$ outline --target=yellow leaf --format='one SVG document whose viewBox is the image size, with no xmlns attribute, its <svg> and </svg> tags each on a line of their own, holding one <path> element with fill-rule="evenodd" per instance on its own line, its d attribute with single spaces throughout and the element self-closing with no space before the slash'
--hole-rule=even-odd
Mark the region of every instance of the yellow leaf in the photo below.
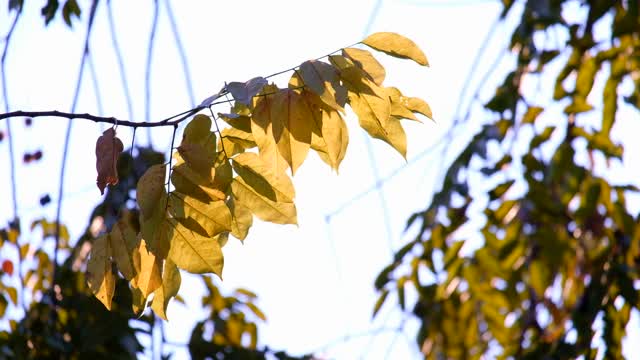
<svg viewBox="0 0 640 360">
<path fill-rule="evenodd" d="M 387 88 L 383 88 L 389 98 L 391 106 L 390 111 L 390 115 L 400 118 L 403 118 L 411 120 L 419 121 L 415 116 L 411 110 L 405 105 L 405 99 L 401 92 L 397 88 L 393 87 L 389 87 Z"/>
<path fill-rule="evenodd" d="M 315 150 L 323 161 L 337 171 L 340 164 L 346 153 L 349 142 L 349 133 L 346 125 L 340 114 L 336 111 L 327 107 L 322 108 L 315 105 L 313 99 L 308 91 L 303 91 L 301 95 L 306 99 L 312 111 L 314 124 L 311 143 L 311 148 Z"/>
<path fill-rule="evenodd" d="M 140 215 L 140 230 L 139 237 L 144 239 L 147 249 L 160 259 L 166 258 L 169 248 L 170 230 L 166 221 L 167 215 L 164 210 L 165 206 L 163 205 L 150 219 L 144 219 Z M 163 199 L 162 203 L 164 204 L 165 200 Z"/>
<path fill-rule="evenodd" d="M 419 113 L 423 115 L 432 120 L 433 120 L 432 112 L 430 106 L 423 100 L 419 98 L 415 97 L 404 97 L 403 95 L 402 100 L 403 104 L 410 110 L 415 113 Z"/>
<path fill-rule="evenodd" d="M 249 124 L 249 132 L 244 131 L 236 128 L 226 128 L 221 131 L 221 137 L 219 141 L 219 148 L 225 152 L 228 157 L 230 157 L 238 153 L 244 152 L 244 150 L 258 146 L 257 145 L 253 137 L 250 127 L 250 122 Z"/>
<path fill-rule="evenodd" d="M 271 169 L 260 157 L 253 153 L 242 153 L 232 159 L 232 164 L 233 168 L 240 178 L 241 178 L 257 193 L 273 201 L 281 202 L 292 203 L 295 196 L 295 190 L 290 178 L 285 174 L 275 174 Z"/>
<path fill-rule="evenodd" d="M 173 230 L 172 232 L 171 245 L 168 256 L 178 267 L 186 271 L 199 274 L 212 272 L 221 277 L 223 265 L 223 255 L 219 243 L 211 238 L 205 237 L 187 228 L 182 224 L 174 219 L 167 219 Z"/>
<path fill-rule="evenodd" d="M 186 143 L 181 145 L 177 149 L 179 154 L 184 159 L 185 163 L 199 174 L 203 176 L 209 176 L 213 167 L 216 156 L 216 152 L 214 150 L 208 149 L 201 145 L 196 143 Z"/>
<path fill-rule="evenodd" d="M 253 115 L 252 132 L 260 151 L 261 156 L 279 172 L 290 166 L 293 174 L 304 160 L 310 147 L 311 137 L 311 115 L 307 106 L 298 93 L 289 89 L 281 89 L 274 94 L 262 96 L 257 100 L 256 108 Z M 281 159 L 286 161 L 286 165 L 280 163 Z"/>
<path fill-rule="evenodd" d="M 250 210 L 244 206 L 236 202 L 233 197 L 229 197 L 231 198 L 226 202 L 231 212 L 233 218 L 232 225 L 231 234 L 235 237 L 241 241 L 245 239 L 251 226 L 253 222 L 253 216 Z"/>
<path fill-rule="evenodd" d="M 166 198 L 162 195 L 166 195 L 165 184 L 165 165 L 154 165 L 147 170 L 139 180 L 136 189 L 136 196 L 140 211 L 143 218 L 151 218 L 161 205 L 164 210 L 164 204 L 160 204 L 160 200 Z"/>
<path fill-rule="evenodd" d="M 200 174 L 179 158 L 172 171 L 171 181 L 177 191 L 194 197 L 203 202 L 207 202 L 211 200 L 218 200 L 225 199 L 225 194 L 226 188 L 230 182 L 231 175 L 225 173 L 224 164 L 220 165 L 217 169 L 211 168 L 208 175 Z M 224 180 L 225 176 L 230 179 Z"/>
<path fill-rule="evenodd" d="M 406 152 L 407 148 L 406 135 L 404 129 L 402 128 L 400 120 L 392 116 L 387 123 L 386 131 L 387 133 L 386 139 L 381 139 L 389 143 L 393 147 L 406 159 Z"/>
<path fill-rule="evenodd" d="M 137 270 L 137 274 L 131 282 L 132 286 L 140 290 L 142 298 L 145 299 L 159 287 L 162 282 L 161 273 L 162 259 L 161 259 L 148 250 L 145 239 L 141 239 L 139 246 L 134 253 L 134 263 Z"/>
<path fill-rule="evenodd" d="M 110 240 L 112 247 L 113 258 L 115 261 L 119 270 L 127 280 L 131 280 L 136 274 L 136 270 L 133 261 L 133 254 L 135 249 L 139 247 L 139 240 L 135 231 L 131 227 L 125 216 L 122 216 L 113 227 L 110 236 Z"/>
<path fill-rule="evenodd" d="M 115 289 L 115 283 L 116 279 L 112 269 L 110 236 L 107 234 L 98 238 L 93 242 L 89 260 L 87 264 L 87 275 L 88 285 L 94 294 L 105 306 L 109 310 L 111 310 L 112 300 Z"/>
<path fill-rule="evenodd" d="M 375 58 L 369 51 L 355 48 L 345 48 L 342 52 L 343 56 L 351 60 L 369 75 L 371 79 L 378 85 L 382 85 L 386 75 L 386 72 L 384 68 Z"/>
<path fill-rule="evenodd" d="M 218 243 L 221 248 L 225 246 L 228 241 L 229 236 L 229 232 L 223 232 L 214 237 L 214 238 Z"/>
<path fill-rule="evenodd" d="M 358 115 L 361 126 L 367 130 L 372 136 L 380 138 L 386 135 L 384 129 L 391 113 L 391 102 L 384 89 L 380 88 L 368 78 L 366 74 L 349 60 L 342 56 L 334 55 L 329 57 L 339 70 L 341 77 L 347 85 L 348 91 L 349 103 L 353 110 Z"/>
<path fill-rule="evenodd" d="M 173 216 L 180 219 L 191 218 L 203 228 L 208 236 L 212 237 L 224 231 L 231 231 L 232 227 L 232 216 L 229 209 L 223 200 L 219 200 L 208 203 L 201 202 L 195 198 L 189 196 L 178 192 L 173 192 L 172 195 L 177 201 L 172 203 L 172 212 Z"/>
<path fill-rule="evenodd" d="M 170 299 L 176 296 L 179 290 L 181 282 L 181 277 L 180 272 L 176 265 L 171 260 L 167 259 L 165 262 L 162 278 L 162 285 L 155 290 L 151 307 L 155 313 L 163 319 L 167 320 L 166 312 Z"/>
<path fill-rule="evenodd" d="M 211 130 L 212 123 L 211 119 L 207 116 L 202 114 L 198 114 L 191 120 L 185 128 L 183 133 L 182 144 L 190 143 L 193 144 L 199 144 L 203 145 L 208 142 L 208 139 L 211 135 L 210 128 Z"/>
<path fill-rule="evenodd" d="M 277 202 L 272 200 L 257 192 L 255 188 L 246 183 L 241 177 L 236 177 L 231 185 L 232 192 L 237 204 L 246 207 L 258 217 L 262 220 L 280 224 L 297 224 L 296 210 L 295 205 L 289 202 Z"/>
<path fill-rule="evenodd" d="M 278 90 L 276 86 L 269 85 L 264 87 L 264 94 L 256 98 L 256 103 L 251 122 L 251 131 L 259 150 L 260 157 L 277 173 L 284 173 L 289 166 L 281 153 L 279 152 L 273 130 L 272 113 L 274 95 Z"/>
<path fill-rule="evenodd" d="M 310 60 L 301 64 L 299 70 L 299 74 L 305 86 L 318 95 L 322 101 L 332 108 L 338 111 L 344 112 L 344 105 L 346 98 L 346 91 L 339 81 L 338 75 L 334 66 L 317 60 Z"/>
<path fill-rule="evenodd" d="M 395 57 L 401 58 L 410 59 L 423 66 L 429 66 L 428 61 L 425 55 L 419 47 L 411 40 L 399 34 L 390 32 L 379 32 L 371 35 L 362 41 L 362 43 L 374 49 Z"/>
</svg>

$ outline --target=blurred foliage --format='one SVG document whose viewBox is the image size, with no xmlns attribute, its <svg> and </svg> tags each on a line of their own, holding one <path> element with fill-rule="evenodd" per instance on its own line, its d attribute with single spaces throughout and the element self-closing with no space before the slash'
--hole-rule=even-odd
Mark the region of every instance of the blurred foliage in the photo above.
<svg viewBox="0 0 640 360">
<path fill-rule="evenodd" d="M 375 312 L 395 293 L 401 308 L 407 307 L 405 292 L 411 290 L 418 297 L 411 311 L 421 324 L 416 340 L 426 359 L 479 359 L 485 357 L 536 359 L 594 358 L 598 354 L 609 359 L 622 359 L 622 341 L 631 312 L 640 308 L 638 285 L 640 281 L 640 217 L 631 213 L 625 199 L 639 189 L 603 176 L 612 162 L 622 159 L 624 148 L 610 136 L 619 107 L 629 105 L 640 110 L 640 18 L 638 1 L 604 0 L 579 2 L 585 18 L 576 24 L 566 20 L 563 9 L 576 1 L 554 0 L 517 2 L 504 0 L 504 17 L 523 11 L 511 37 L 510 48 L 518 62 L 485 106 L 494 114 L 449 166 L 441 188 L 427 209 L 412 216 L 406 225 L 419 228 L 419 235 L 396 253 L 394 261 L 379 274 L 375 285 L 381 294 Z M 556 88 L 539 90 L 554 96 L 548 105 L 534 103 L 535 93 L 523 90 L 523 81 L 535 81 L 554 76 Z M 611 31 L 594 33 L 595 25 Z M 551 110 L 559 105 L 564 108 L 564 114 Z M 602 329 L 602 340 L 595 333 Z"/>
</svg>

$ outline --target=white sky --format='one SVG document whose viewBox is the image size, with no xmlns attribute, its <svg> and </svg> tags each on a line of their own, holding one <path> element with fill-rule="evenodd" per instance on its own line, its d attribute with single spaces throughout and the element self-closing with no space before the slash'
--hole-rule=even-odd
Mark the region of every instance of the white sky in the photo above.
<svg viewBox="0 0 640 360">
<path fill-rule="evenodd" d="M 417 321 L 407 322 L 406 336 L 395 337 L 393 333 L 358 337 L 343 343 L 332 342 L 350 334 L 362 334 L 379 327 L 392 328 L 399 325 L 400 313 L 386 305 L 372 324 L 370 315 L 376 298 L 373 286 L 374 277 L 391 259 L 390 247 L 397 248 L 402 244 L 402 231 L 409 215 L 426 207 L 439 172 L 440 150 L 423 157 L 422 152 L 434 145 L 451 124 L 459 94 L 476 53 L 501 7 L 498 2 L 477 0 L 353 1 L 332 0 L 319 2 L 281 1 L 172 2 L 189 63 L 197 103 L 220 89 L 225 81 L 242 81 L 276 72 L 364 39 L 364 32 L 394 31 L 413 39 L 425 52 L 432 66 L 426 69 L 411 62 L 376 56 L 387 68 L 387 85 L 399 87 L 405 94 L 426 99 L 432 107 L 437 123 L 427 121 L 422 125 L 405 122 L 409 145 L 408 166 L 382 187 L 389 212 L 385 217 L 377 191 L 350 203 L 349 199 L 376 184 L 364 136 L 355 118 L 349 117 L 350 145 L 338 177 L 313 155 L 295 176 L 299 227 L 255 223 L 243 246 L 233 240 L 224 248 L 225 262 L 223 289 L 246 288 L 259 294 L 259 305 L 268 316 L 268 323 L 260 328 L 260 344 L 298 354 L 324 349 L 318 355 L 339 359 L 419 358 L 414 339 Z M 85 33 L 84 22 L 70 32 L 59 17 L 44 31 L 38 8 L 27 8 L 16 30 L 7 65 L 11 110 L 70 110 Z M 16 155 L 42 148 L 45 156 L 39 165 L 18 166 L 19 211 L 25 224 L 42 215 L 53 221 L 56 207 L 51 205 L 43 211 L 38 204 L 39 197 L 47 192 L 56 199 L 66 119 L 35 119 L 35 126 L 26 131 L 21 120 L 13 120 Z M 72 240 L 84 229 L 91 211 L 101 197 L 95 185 L 94 144 L 102 129 L 90 122 L 75 121 L 68 160 L 62 221 L 70 227 Z M 175 47 L 163 0 L 161 6 L 152 70 L 151 117 L 154 121 L 191 108 L 180 61 Z M 136 121 L 144 121 L 144 80 L 148 35 L 151 22 L 151 1 L 113 2 L 118 36 L 125 61 Z M 93 31 L 91 52 L 100 87 L 104 115 L 129 118 L 107 24 L 105 1 L 100 3 Z M 188 305 L 170 304 L 166 332 L 172 342 L 187 343 L 193 323 L 202 317 L 200 309 L 201 280 L 183 274 L 181 293 Z M 382 178 L 407 164 L 391 147 L 376 140 L 372 142 L 375 164 Z M 87 70 L 77 112 L 98 113 L 91 77 Z M 0 223 L 11 217 L 8 176 L 0 176 Z M 153 142 L 159 149 L 169 149 L 171 129 L 153 129 Z M 506 43 L 507 31 L 504 27 L 487 53 L 497 55 Z M 0 7 L 0 31 L 5 32 L 10 20 L 5 7 Z M 127 148 L 132 141 L 129 129 L 120 128 L 118 133 Z M 9 163 L 5 141 L 0 146 L 0 165 Z M 137 131 L 136 144 L 147 144 L 146 131 Z M 455 144 L 463 144 L 474 132 L 458 134 Z M 88 16 L 90 1 L 82 1 L 85 22 Z M 187 357 L 186 349 L 177 349 L 176 358 Z M 501 74 L 485 86 L 492 91 Z M 485 69 L 494 60 L 487 58 L 479 69 Z M 275 80 L 286 85 L 288 74 Z M 630 326 L 639 328 L 637 316 Z M 338 211 L 326 223 L 326 215 Z M 385 220 L 392 232 L 389 240 Z M 27 6 L 41 6 L 27 1 Z"/>
</svg>

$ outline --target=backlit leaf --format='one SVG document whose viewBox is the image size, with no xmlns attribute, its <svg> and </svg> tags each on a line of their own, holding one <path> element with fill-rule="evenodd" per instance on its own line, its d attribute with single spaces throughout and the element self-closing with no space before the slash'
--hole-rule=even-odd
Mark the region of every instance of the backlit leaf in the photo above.
<svg viewBox="0 0 640 360">
<path fill-rule="evenodd" d="M 255 77 L 243 83 L 239 82 L 232 82 L 226 85 L 226 88 L 231 94 L 236 101 L 246 105 L 250 105 L 252 103 L 253 97 L 257 95 L 268 82 L 262 77 Z"/>
<path fill-rule="evenodd" d="M 207 203 L 199 201 L 195 198 L 189 196 L 178 192 L 173 192 L 172 196 L 179 200 L 178 206 L 172 208 L 172 214 L 178 219 L 191 218 L 203 228 L 208 236 L 212 237 L 224 231 L 231 231 L 232 227 L 232 217 L 229 209 L 223 200 L 218 200 Z"/>
<path fill-rule="evenodd" d="M 415 113 L 420 113 L 433 121 L 433 117 L 432 112 L 430 106 L 423 100 L 419 98 L 415 97 L 403 97 L 402 99 L 405 106 L 410 110 Z"/>
<path fill-rule="evenodd" d="M 272 118 L 273 109 L 274 95 L 279 89 L 273 85 L 269 85 L 264 87 L 264 95 L 258 97 L 252 117 L 251 128 L 252 134 L 259 149 L 260 157 L 277 173 L 284 173 L 289 166 L 285 158 L 279 151 L 274 134 Z"/>
<path fill-rule="evenodd" d="M 241 179 L 259 194 L 273 201 L 292 203 L 295 196 L 295 191 L 290 178 L 285 174 L 275 174 L 272 170 L 260 157 L 253 153 L 242 153 L 232 159 L 232 167 Z"/>
<path fill-rule="evenodd" d="M 99 137 L 96 143 L 96 167 L 98 175 L 97 176 L 97 185 L 101 192 L 101 194 L 104 194 L 104 190 L 107 185 L 114 185 L 118 183 L 117 160 L 123 149 L 123 143 L 116 137 L 116 133 L 113 128 L 109 128 Z"/>
<path fill-rule="evenodd" d="M 384 68 L 375 58 L 369 51 L 355 48 L 346 48 L 342 50 L 342 55 L 351 60 L 357 65 L 364 70 L 377 85 L 382 85 L 386 75 L 386 72 Z"/>
<path fill-rule="evenodd" d="M 246 237 L 251 226 L 253 222 L 253 215 L 251 211 L 243 205 L 239 204 L 231 196 L 227 203 L 232 215 L 232 227 L 231 234 L 235 237 L 240 240 L 244 240 Z"/>
<path fill-rule="evenodd" d="M 159 287 L 162 282 L 161 273 L 162 259 L 158 257 L 148 250 L 145 239 L 141 239 L 138 249 L 135 250 L 133 258 L 137 273 L 135 277 L 131 281 L 131 285 L 140 291 L 142 298 L 145 299 Z"/>
<path fill-rule="evenodd" d="M 143 175 L 138 182 L 136 190 L 136 198 L 143 218 L 151 218 L 160 206 L 164 206 L 164 204 L 160 204 L 160 200 L 163 199 L 166 192 L 164 184 L 165 184 L 165 165 L 158 164 L 151 167 Z"/>
<path fill-rule="evenodd" d="M 188 123 L 184 130 L 181 144 L 199 144 L 204 145 L 210 135 L 210 131 L 212 124 L 212 120 L 207 116 L 202 114 L 198 114 Z"/>
<path fill-rule="evenodd" d="M 170 299 L 176 296 L 179 290 L 181 282 L 181 277 L 180 272 L 176 265 L 171 260 L 167 259 L 165 262 L 162 277 L 162 285 L 155 290 L 151 307 L 155 313 L 163 319 L 167 320 L 166 312 Z"/>
<path fill-rule="evenodd" d="M 323 143 L 323 147 L 315 149 L 322 160 L 337 171 L 341 162 L 346 154 L 349 139 L 348 130 L 345 122 L 341 115 L 335 111 L 328 111 L 316 109 L 313 117 L 320 119 L 321 136 L 319 137 Z"/>
<path fill-rule="evenodd" d="M 362 43 L 372 48 L 385 53 L 394 57 L 410 59 L 423 66 L 429 66 L 428 61 L 425 55 L 419 47 L 411 40 L 399 34 L 390 32 L 379 32 L 371 35 L 362 41 Z"/>
<path fill-rule="evenodd" d="M 383 88 L 386 94 L 390 101 L 390 114 L 395 117 L 418 121 L 418 120 L 413 113 L 405 104 L 406 99 L 398 89 L 394 87 Z"/>
<path fill-rule="evenodd" d="M 201 235 L 187 228 L 179 222 L 173 219 L 167 220 L 173 230 L 172 233 L 171 245 L 168 256 L 179 268 L 189 272 L 199 274 L 212 272 L 221 277 L 223 265 L 223 255 L 219 243 L 207 237 Z"/>
<path fill-rule="evenodd" d="M 241 177 L 236 177 L 231 186 L 233 194 L 237 204 L 244 206 L 250 210 L 258 217 L 263 220 L 281 224 L 297 224 L 296 210 L 295 205 L 290 202 L 277 202 L 272 200 L 258 192 Z"/>
<path fill-rule="evenodd" d="M 298 72 L 305 86 L 320 97 L 320 99 L 330 107 L 336 110 L 344 112 L 344 103 L 346 91 L 339 82 L 339 78 L 335 68 L 331 65 L 317 60 L 310 60 L 301 64 Z M 338 96 L 338 93 L 342 93 L 342 96 Z M 342 103 L 338 102 L 342 99 Z"/>
<path fill-rule="evenodd" d="M 127 280 L 131 280 L 136 274 L 136 270 L 133 261 L 133 254 L 135 249 L 139 247 L 139 240 L 135 231 L 132 229 L 125 216 L 122 216 L 113 227 L 110 236 L 110 242 L 112 246 L 113 259 L 120 271 Z"/>
<path fill-rule="evenodd" d="M 88 285 L 98 300 L 102 302 L 108 310 L 111 310 L 112 300 L 114 294 L 116 277 L 112 270 L 111 256 L 112 252 L 110 241 L 110 235 L 106 234 L 98 238 L 93 242 L 89 260 L 87 264 L 87 277 Z"/>
</svg>

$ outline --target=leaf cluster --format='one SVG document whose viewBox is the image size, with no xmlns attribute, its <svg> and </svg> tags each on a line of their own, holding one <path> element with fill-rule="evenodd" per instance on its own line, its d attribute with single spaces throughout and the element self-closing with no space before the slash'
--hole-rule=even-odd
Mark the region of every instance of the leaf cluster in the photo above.
<svg viewBox="0 0 640 360">
<path fill-rule="evenodd" d="M 307 60 L 295 68 L 287 86 L 281 88 L 262 77 L 227 84 L 220 93 L 205 100 L 203 104 L 208 107 L 219 97 L 230 93 L 233 99 L 230 111 L 211 117 L 199 113 L 185 127 L 181 140 L 169 163 L 152 165 L 139 179 L 135 191 L 138 210 L 122 212 L 110 230 L 93 243 L 87 267 L 89 285 L 98 299 L 110 310 L 119 272 L 131 285 L 134 312 L 145 310 L 150 299 L 152 310 L 166 320 L 166 309 L 170 299 L 176 296 L 180 287 L 180 270 L 198 274 L 213 273 L 221 277 L 223 265 L 222 248 L 230 237 L 245 240 L 255 216 L 261 220 L 281 224 L 297 224 L 295 190 L 291 179 L 313 149 L 326 164 L 336 171 L 345 156 L 349 138 L 344 118 L 347 104 L 355 112 L 362 128 L 371 136 L 389 144 L 404 157 L 406 153 L 406 136 L 400 120 L 420 121 L 416 114 L 432 117 L 428 104 L 419 98 L 406 96 L 396 88 L 383 86 L 385 70 L 369 51 L 357 48 L 346 48 L 328 56 L 327 61 Z M 421 65 L 428 65 L 425 55 L 411 40 L 394 33 L 377 33 L 366 38 L 362 44 L 392 56 L 412 60 Z M 118 183 L 114 170 L 118 165 L 114 162 L 123 147 L 111 128 L 98 141 L 96 148 L 99 187 Z M 217 121 L 221 119 L 228 125 L 221 130 Z"/>
</svg>

